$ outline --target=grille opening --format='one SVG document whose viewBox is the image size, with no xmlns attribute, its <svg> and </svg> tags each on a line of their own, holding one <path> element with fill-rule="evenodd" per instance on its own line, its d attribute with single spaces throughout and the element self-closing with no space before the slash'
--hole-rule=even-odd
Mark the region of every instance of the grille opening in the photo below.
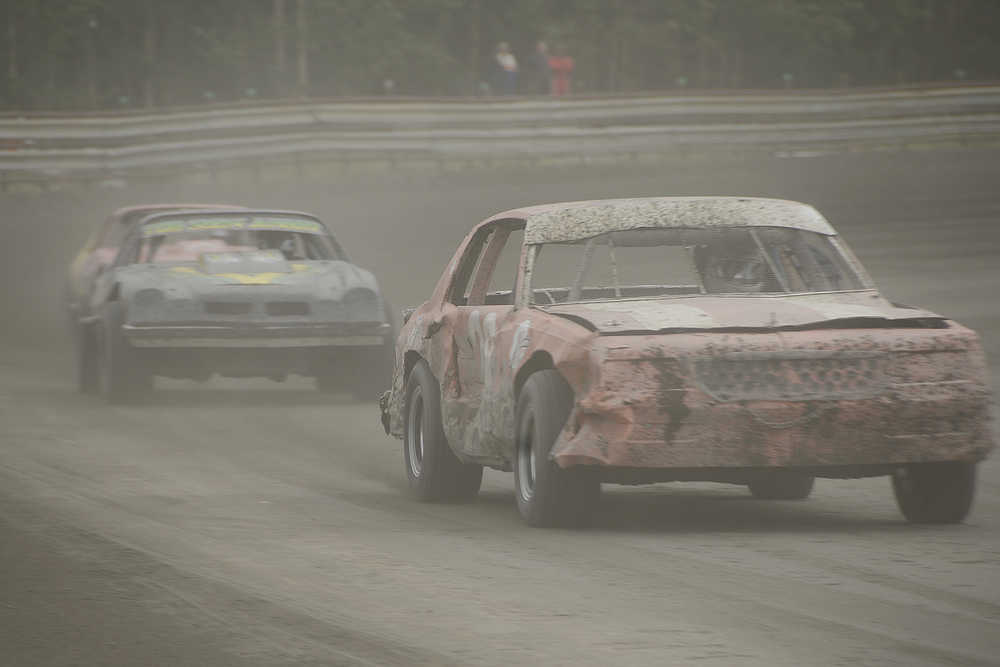
<svg viewBox="0 0 1000 667">
<path fill-rule="evenodd" d="M 274 316 L 295 316 L 308 315 L 310 312 L 309 304 L 305 302 L 290 302 L 268 302 L 265 306 L 266 314 Z"/>
<path fill-rule="evenodd" d="M 696 379 L 705 392 L 722 401 L 755 400 L 805 400 L 863 398 L 878 394 L 886 384 L 884 359 L 873 357 L 786 358 L 774 357 L 752 359 L 706 359 L 696 361 L 694 365 Z"/>
<path fill-rule="evenodd" d="M 252 304 L 248 302 L 205 302 L 204 307 L 206 313 L 216 315 L 241 315 L 250 313 L 252 308 Z"/>
</svg>

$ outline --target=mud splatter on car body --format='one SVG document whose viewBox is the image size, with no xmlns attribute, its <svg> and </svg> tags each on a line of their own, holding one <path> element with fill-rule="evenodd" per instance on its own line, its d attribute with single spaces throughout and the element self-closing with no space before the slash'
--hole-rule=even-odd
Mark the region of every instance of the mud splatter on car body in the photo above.
<svg viewBox="0 0 1000 667">
<path fill-rule="evenodd" d="M 828 222 L 814 208 L 795 202 L 753 198 L 671 197 L 555 204 L 505 211 L 479 224 L 461 244 L 429 300 L 416 309 L 399 334 L 393 383 L 383 402 L 383 417 L 392 435 L 403 437 L 404 386 L 415 362 L 424 358 L 441 384 L 444 432 L 459 459 L 509 470 L 515 455 L 515 408 L 520 388 L 533 371 L 557 369 L 574 392 L 574 406 L 549 456 L 561 467 L 590 466 L 605 470 L 604 479 L 626 483 L 675 479 L 729 479 L 732 473 L 751 468 L 795 467 L 830 477 L 884 474 L 889 467 L 918 462 L 982 460 L 993 447 L 986 367 L 977 335 L 962 325 L 925 310 L 895 305 L 885 299 Z M 663 230 L 693 238 L 675 244 L 696 247 L 714 230 L 773 230 L 809 233 L 822 241 L 830 259 L 813 252 L 827 273 L 835 260 L 855 280 L 848 289 L 790 289 L 791 279 L 780 280 L 785 288 L 749 294 L 712 294 L 702 286 L 685 291 L 666 287 L 653 295 L 645 284 L 630 294 L 618 287 L 588 299 L 573 299 L 572 288 L 555 294 L 532 283 L 543 245 L 583 243 L 596 237 L 640 230 Z M 510 292 L 485 292 L 500 249 L 518 230 L 524 230 L 516 283 Z M 780 278 L 780 254 L 766 252 L 757 235 L 753 236 L 773 273 Z"/>
</svg>

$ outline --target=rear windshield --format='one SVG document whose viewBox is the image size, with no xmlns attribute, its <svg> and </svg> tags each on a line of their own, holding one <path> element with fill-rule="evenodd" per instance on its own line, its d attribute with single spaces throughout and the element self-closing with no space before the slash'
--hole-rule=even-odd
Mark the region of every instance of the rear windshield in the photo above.
<svg viewBox="0 0 1000 667">
<path fill-rule="evenodd" d="M 132 250 L 129 262 L 166 264 L 198 261 L 205 253 L 242 253 L 261 250 L 279 252 L 288 260 L 324 260 L 343 259 L 342 252 L 324 225 L 316 220 L 295 217 L 219 216 L 207 216 L 150 221 L 142 226 L 137 244 Z"/>
<path fill-rule="evenodd" d="M 772 227 L 747 227 L 711 229 L 640 229 L 611 232 L 573 242 L 540 244 L 532 247 L 534 258 L 530 280 L 532 302 L 542 305 L 560 302 L 692 294 L 757 294 L 822 292 L 861 289 L 868 287 L 849 262 L 833 237 L 803 230 Z"/>
</svg>

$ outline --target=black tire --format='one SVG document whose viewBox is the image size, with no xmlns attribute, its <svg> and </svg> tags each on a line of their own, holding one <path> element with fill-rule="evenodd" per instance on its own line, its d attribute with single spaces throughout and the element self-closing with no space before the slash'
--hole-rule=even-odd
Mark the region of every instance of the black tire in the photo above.
<svg viewBox="0 0 1000 667">
<path fill-rule="evenodd" d="M 315 378 L 317 389 L 325 393 L 349 392 L 355 400 L 364 402 L 377 401 L 383 392 L 391 386 L 394 358 L 394 341 L 387 337 L 387 342 L 376 348 L 342 349 L 320 369 Z"/>
<path fill-rule="evenodd" d="M 317 389 L 324 393 L 349 392 L 355 400 L 364 402 L 377 401 L 383 392 L 391 386 L 392 357 L 387 357 L 382 347 L 375 349 L 359 349 L 353 356 L 336 361 L 329 362 L 327 366 L 320 370 L 315 377 Z"/>
<path fill-rule="evenodd" d="M 113 404 L 138 403 L 147 398 L 153 386 L 153 377 L 144 364 L 139 352 L 129 344 L 122 330 L 124 319 L 124 308 L 120 302 L 111 302 L 105 307 L 101 323 L 101 333 L 98 348 L 98 362 L 101 393 L 107 402 Z"/>
<path fill-rule="evenodd" d="M 383 305 L 384 321 L 389 324 L 389 333 L 385 335 L 383 344 L 377 348 L 370 348 L 362 352 L 357 358 L 361 363 L 360 367 L 356 367 L 356 380 L 350 388 L 354 400 L 367 402 L 379 400 L 382 393 L 391 387 L 395 360 L 395 348 L 397 328 L 392 310 L 388 302 L 384 300 Z"/>
<path fill-rule="evenodd" d="M 522 518 L 530 525 L 540 527 L 582 527 L 589 523 L 597 506 L 600 494 L 600 481 L 593 471 L 582 468 L 561 468 L 549 458 L 549 454 L 570 413 L 573 402 L 572 390 L 556 370 L 542 370 L 531 375 L 524 384 L 517 403 L 516 422 L 515 485 L 517 505 Z"/>
<path fill-rule="evenodd" d="M 77 391 L 84 394 L 97 394 L 100 390 L 100 380 L 98 362 L 98 339 L 93 327 L 74 324 L 74 347 Z"/>
<path fill-rule="evenodd" d="M 764 500 L 802 500 L 808 498 L 813 489 L 815 478 L 811 476 L 784 470 L 776 470 L 759 473 L 748 482 L 749 489 L 753 497 Z"/>
<path fill-rule="evenodd" d="M 314 368 L 316 387 L 322 393 L 331 394 L 349 391 L 349 382 L 354 371 L 352 366 L 347 365 L 351 358 L 351 348 L 328 347 L 320 349 L 314 361 Z"/>
<path fill-rule="evenodd" d="M 462 463 L 450 448 L 442 428 L 439 385 L 425 362 L 421 359 L 412 370 L 406 384 L 405 401 L 404 459 L 409 488 L 412 495 L 420 501 L 457 501 L 470 500 L 478 494 L 481 484 L 483 469 L 481 465 Z"/>
<path fill-rule="evenodd" d="M 960 523 L 965 519 L 971 508 L 975 490 L 976 464 L 959 462 L 913 464 L 897 469 L 892 476 L 892 485 L 898 506 L 906 519 L 911 523 L 934 524 Z"/>
<path fill-rule="evenodd" d="M 356 357 L 356 361 L 362 362 L 353 364 L 355 370 L 350 389 L 352 395 L 356 401 L 377 401 L 383 392 L 391 386 L 394 358 L 394 339 L 386 344 L 379 347 L 365 350 Z"/>
</svg>

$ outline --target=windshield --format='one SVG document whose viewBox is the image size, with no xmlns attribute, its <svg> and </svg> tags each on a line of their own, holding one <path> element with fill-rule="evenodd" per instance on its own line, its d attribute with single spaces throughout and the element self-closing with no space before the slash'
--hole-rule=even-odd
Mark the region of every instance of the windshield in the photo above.
<svg viewBox="0 0 1000 667">
<path fill-rule="evenodd" d="M 341 251 L 325 227 L 320 222 L 306 218 L 291 217 L 223 216 L 196 216 L 189 218 L 173 218 L 166 220 L 154 220 L 142 226 L 138 241 L 131 250 L 130 263 L 147 263 L 162 264 L 198 261 L 205 253 L 243 253 L 263 250 L 280 252 L 285 259 L 298 261 L 343 259 Z"/>
<path fill-rule="evenodd" d="M 564 302 L 693 294 L 765 294 L 839 291 L 867 288 L 865 281 L 851 266 L 834 237 L 796 229 L 771 227 L 745 228 L 710 229 L 640 229 L 612 232 L 573 242 L 540 244 L 532 247 L 533 259 L 530 281 L 532 303 L 543 305 Z"/>
</svg>

